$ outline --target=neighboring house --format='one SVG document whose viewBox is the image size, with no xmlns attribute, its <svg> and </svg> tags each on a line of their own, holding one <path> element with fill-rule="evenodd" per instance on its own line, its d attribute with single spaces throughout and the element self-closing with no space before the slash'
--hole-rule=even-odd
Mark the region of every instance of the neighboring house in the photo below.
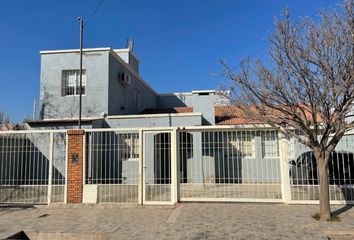
<svg viewBox="0 0 354 240">
<path fill-rule="evenodd" d="M 227 100 L 214 90 L 207 90 L 178 93 L 160 94 L 151 88 L 142 78 L 139 73 L 139 61 L 131 49 L 91 48 L 93 49 L 84 49 L 82 87 L 82 116 L 84 128 L 109 127 L 149 127 L 213 125 L 215 124 L 215 113 L 214 106 L 227 104 Z M 32 128 L 55 128 L 76 126 L 79 110 L 79 50 L 70 50 L 41 51 L 40 108 L 40 120 L 29 123 Z"/>
</svg>

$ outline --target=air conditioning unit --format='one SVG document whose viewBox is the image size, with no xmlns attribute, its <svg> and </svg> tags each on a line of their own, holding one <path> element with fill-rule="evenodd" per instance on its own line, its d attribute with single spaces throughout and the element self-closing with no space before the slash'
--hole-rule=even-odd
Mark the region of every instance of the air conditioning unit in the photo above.
<svg viewBox="0 0 354 240">
<path fill-rule="evenodd" d="M 125 86 L 129 85 L 131 80 L 131 76 L 127 73 L 123 72 L 124 73 L 120 73 L 118 78 L 119 78 L 120 83 Z"/>
</svg>

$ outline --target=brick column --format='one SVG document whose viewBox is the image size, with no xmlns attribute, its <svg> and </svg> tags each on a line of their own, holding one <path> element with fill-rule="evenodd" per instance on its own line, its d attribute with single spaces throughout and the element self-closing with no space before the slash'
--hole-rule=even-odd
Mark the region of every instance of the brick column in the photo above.
<svg viewBox="0 0 354 240">
<path fill-rule="evenodd" d="M 82 203 L 83 185 L 83 148 L 84 130 L 67 130 L 68 140 L 68 148 L 67 157 L 68 161 L 67 166 L 67 203 Z"/>
</svg>

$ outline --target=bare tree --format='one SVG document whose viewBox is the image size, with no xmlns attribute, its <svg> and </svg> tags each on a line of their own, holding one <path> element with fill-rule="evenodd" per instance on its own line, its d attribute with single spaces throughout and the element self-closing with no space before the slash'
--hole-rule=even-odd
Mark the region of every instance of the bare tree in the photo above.
<svg viewBox="0 0 354 240">
<path fill-rule="evenodd" d="M 6 112 L 0 111 L 0 124 L 9 124 L 11 122 L 9 117 L 4 113 Z"/>
<path fill-rule="evenodd" d="M 330 155 L 344 134 L 354 126 L 354 120 L 349 118 L 353 115 L 354 85 L 354 64 L 353 60 L 354 48 L 353 14 L 354 0 L 346 0 L 337 10 L 321 12 L 319 21 L 314 21 L 309 18 L 303 18 L 295 22 L 291 21 L 288 9 L 284 11 L 284 18 L 275 20 L 276 31 L 269 36 L 269 49 L 266 60 L 246 60 L 241 62 L 239 71 L 234 71 L 225 61 L 221 61 L 225 70 L 223 74 L 227 79 L 231 80 L 230 93 L 227 97 L 242 110 L 242 114 L 250 119 L 265 122 L 282 128 L 285 132 L 313 150 L 319 173 L 319 188 L 320 212 L 322 221 L 331 219 L 328 172 L 327 171 Z"/>
<path fill-rule="evenodd" d="M 56 88 L 53 86 L 46 87 L 41 85 L 40 109 L 40 119 L 46 118 L 51 119 L 56 118 L 58 119 L 63 118 L 63 115 L 69 118 L 74 118 L 78 116 L 79 109 L 79 105 L 77 97 L 65 98 L 60 99 L 54 96 L 48 89 L 51 88 Z M 95 116 L 99 117 L 101 113 L 99 109 L 102 109 L 101 104 L 97 101 L 93 100 L 89 102 L 83 102 L 82 107 L 83 117 L 90 117 Z"/>
<path fill-rule="evenodd" d="M 12 130 L 11 129 L 13 128 L 13 124 L 11 124 L 11 121 L 9 116 L 4 113 L 6 112 L 0 111 L 0 131 Z"/>
</svg>

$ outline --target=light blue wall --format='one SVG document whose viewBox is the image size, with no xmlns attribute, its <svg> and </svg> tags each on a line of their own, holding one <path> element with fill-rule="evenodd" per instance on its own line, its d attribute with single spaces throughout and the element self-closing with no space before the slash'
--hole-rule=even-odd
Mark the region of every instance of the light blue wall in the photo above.
<svg viewBox="0 0 354 240">
<path fill-rule="evenodd" d="M 122 62 L 118 60 L 118 56 L 113 53 L 111 53 L 109 57 L 109 86 L 108 95 L 109 93 L 108 102 L 108 115 L 117 115 L 136 114 L 145 108 L 157 108 L 157 94 L 152 90 L 147 87 L 130 71 L 126 68 Z M 121 72 L 129 73 L 131 77 L 131 81 L 129 85 L 122 85 L 118 77 Z M 140 92 L 141 96 L 141 101 L 140 108 L 136 107 L 135 93 L 136 91 Z"/>
<path fill-rule="evenodd" d="M 129 52 L 129 64 L 135 71 L 135 72 L 139 74 L 139 62 L 131 52 Z"/>
<path fill-rule="evenodd" d="M 177 127 L 190 126 L 200 126 L 202 122 L 202 118 L 200 115 L 182 116 L 176 116 L 170 115 L 172 116 L 150 116 L 143 118 L 134 118 L 106 119 L 107 126 L 105 127 L 113 128 L 148 127 L 168 127 L 173 126 Z"/>
<path fill-rule="evenodd" d="M 86 76 L 87 82 L 86 89 L 86 93 L 82 98 L 83 102 L 82 107 L 82 117 L 99 117 L 103 113 L 111 115 L 115 115 L 136 114 L 145 108 L 157 108 L 157 94 L 143 82 L 139 80 L 134 71 L 138 71 L 138 62 L 133 55 L 126 51 L 126 57 L 122 52 L 120 58 L 115 52 L 108 50 L 91 51 L 91 50 L 83 55 L 83 67 L 86 71 Z M 79 96 L 62 96 L 62 70 L 70 70 L 79 69 L 79 52 L 62 52 L 60 53 L 45 53 L 41 55 L 41 75 L 40 98 L 40 106 L 42 118 L 46 119 L 61 118 L 73 118 L 78 117 L 79 107 Z M 131 76 L 131 83 L 124 87 L 117 76 L 122 72 L 127 73 Z M 137 107 L 135 96 L 135 92 L 140 92 L 141 104 Z M 133 68 L 128 66 L 124 61 L 130 61 Z"/>
<path fill-rule="evenodd" d="M 158 99 L 158 107 L 161 108 L 181 107 L 187 107 L 185 106 L 192 107 L 193 105 L 193 101 L 192 94 L 182 94 L 184 93 L 178 94 L 164 94 L 159 96 Z"/>
<path fill-rule="evenodd" d="M 79 107 L 79 96 L 62 96 L 62 70 L 70 70 L 79 69 L 79 52 L 70 52 L 68 53 L 42 54 L 41 57 L 41 69 L 40 92 L 40 105 L 41 117 L 45 119 L 62 118 L 71 118 L 78 117 Z M 98 52 L 86 52 L 83 58 L 83 67 L 86 71 L 86 76 L 87 82 L 86 89 L 86 93 L 82 98 L 82 116 L 87 117 L 100 116 L 102 112 L 108 112 L 108 98 L 107 94 L 108 86 L 108 61 L 109 51 L 100 51 Z"/>
<path fill-rule="evenodd" d="M 119 57 L 125 62 L 138 74 L 139 74 L 139 62 L 138 60 L 132 52 L 127 50 L 126 51 L 118 50 L 114 50 Z"/>
<path fill-rule="evenodd" d="M 226 98 L 220 95 L 213 91 L 192 91 L 194 92 L 186 93 L 165 94 L 159 95 L 158 102 L 158 108 L 185 107 L 193 107 L 193 112 L 199 112 L 203 114 L 203 125 L 215 125 L 215 115 L 214 106 L 219 105 L 224 105 L 229 103 Z"/>
<path fill-rule="evenodd" d="M 215 94 L 211 93 L 208 95 L 200 95 L 197 93 L 193 93 L 193 111 L 203 113 L 203 125 L 215 125 L 215 120 L 214 101 L 214 95 Z"/>
</svg>

